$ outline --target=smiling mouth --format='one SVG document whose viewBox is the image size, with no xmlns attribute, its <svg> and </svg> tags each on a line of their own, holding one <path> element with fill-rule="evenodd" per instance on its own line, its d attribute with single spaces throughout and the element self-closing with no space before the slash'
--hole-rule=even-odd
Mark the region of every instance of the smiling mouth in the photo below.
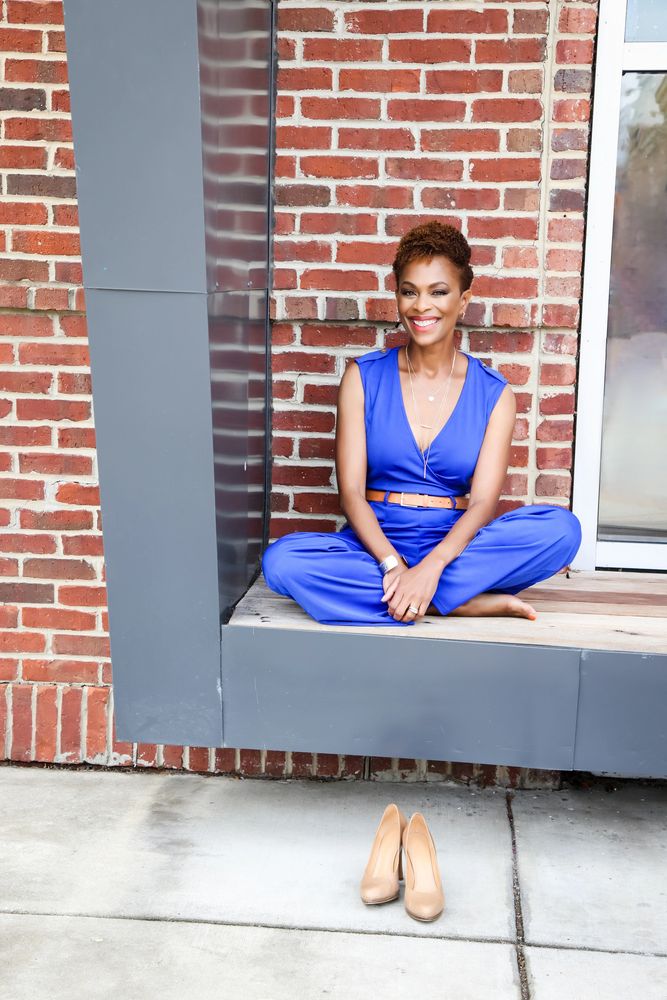
<svg viewBox="0 0 667 1000">
<path fill-rule="evenodd" d="M 431 317 L 420 319 L 414 317 L 410 317 L 411 323 L 419 330 L 424 330 L 429 328 L 433 326 L 439 321 L 439 317 Z"/>
</svg>

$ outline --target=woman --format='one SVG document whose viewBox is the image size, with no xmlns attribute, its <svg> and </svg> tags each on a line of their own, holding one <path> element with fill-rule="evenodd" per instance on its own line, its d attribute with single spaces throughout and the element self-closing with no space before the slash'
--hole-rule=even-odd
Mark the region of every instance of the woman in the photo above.
<svg viewBox="0 0 667 1000">
<path fill-rule="evenodd" d="M 575 557 L 581 543 L 581 525 L 572 511 L 553 505 L 526 505 L 493 518 L 507 471 L 516 413 L 514 393 L 503 375 L 455 347 L 455 330 L 471 298 L 470 246 L 457 228 L 435 221 L 412 228 L 400 241 L 393 266 L 399 320 L 408 335 L 407 345 L 365 353 L 348 366 L 341 380 L 338 399 L 335 457 L 340 506 L 347 520 L 339 532 L 293 532 L 268 545 L 262 560 L 263 575 L 270 589 L 291 597 L 321 624 L 410 626 L 427 615 L 507 615 L 536 619 L 534 607 L 514 595 L 561 570 Z"/>
</svg>

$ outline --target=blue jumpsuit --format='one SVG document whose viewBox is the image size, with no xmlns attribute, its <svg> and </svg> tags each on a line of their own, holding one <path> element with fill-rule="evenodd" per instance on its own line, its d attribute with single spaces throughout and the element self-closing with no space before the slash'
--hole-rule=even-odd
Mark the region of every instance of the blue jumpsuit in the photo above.
<svg viewBox="0 0 667 1000">
<path fill-rule="evenodd" d="M 464 385 L 451 416 L 433 441 L 424 480 L 422 454 L 410 426 L 403 401 L 398 364 L 398 347 L 371 351 L 355 359 L 360 368 L 364 390 L 367 457 L 367 487 L 386 491 L 383 500 L 369 501 L 383 531 L 411 567 L 441 541 L 466 510 L 404 506 L 385 500 L 388 490 L 457 496 L 468 493 L 490 414 L 508 380 L 469 353 Z M 526 505 L 504 513 L 479 529 L 461 553 L 444 568 L 431 602 L 443 616 L 479 593 L 491 591 L 514 594 L 557 573 L 574 558 L 582 541 L 579 519 L 566 508 L 546 504 Z M 267 546 L 262 559 L 262 573 L 270 589 L 294 599 L 318 622 L 331 625 L 408 626 L 415 622 L 394 620 L 381 598 L 384 591 L 382 571 L 347 521 L 339 532 L 300 531 L 285 535 Z"/>
</svg>

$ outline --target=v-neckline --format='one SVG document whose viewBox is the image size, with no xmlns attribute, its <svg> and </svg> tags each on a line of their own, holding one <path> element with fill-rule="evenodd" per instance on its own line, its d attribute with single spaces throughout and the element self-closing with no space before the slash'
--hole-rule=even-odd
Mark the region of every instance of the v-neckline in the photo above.
<svg viewBox="0 0 667 1000">
<path fill-rule="evenodd" d="M 410 436 L 421 458 L 424 454 L 421 449 L 411 427 L 404 401 L 400 376 L 399 359 L 400 345 L 395 350 L 395 362 L 394 367 L 396 382 L 402 413 Z M 430 443 L 431 448 L 442 435 L 449 426 L 460 405 L 467 386 L 472 365 L 472 357 L 465 352 L 461 351 L 466 356 L 468 361 L 463 384 L 458 398 L 451 413 L 442 428 L 439 430 Z M 426 450 L 430 447 L 427 443 Z"/>
</svg>

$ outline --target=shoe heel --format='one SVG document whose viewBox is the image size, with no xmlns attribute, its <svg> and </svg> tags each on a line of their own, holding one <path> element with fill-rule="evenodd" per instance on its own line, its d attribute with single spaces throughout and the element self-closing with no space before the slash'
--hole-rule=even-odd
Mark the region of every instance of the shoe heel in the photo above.
<svg viewBox="0 0 667 1000">
<path fill-rule="evenodd" d="M 399 847 L 398 856 L 398 878 L 401 882 L 404 878 L 403 867 L 403 854 L 402 843 Z"/>
</svg>

